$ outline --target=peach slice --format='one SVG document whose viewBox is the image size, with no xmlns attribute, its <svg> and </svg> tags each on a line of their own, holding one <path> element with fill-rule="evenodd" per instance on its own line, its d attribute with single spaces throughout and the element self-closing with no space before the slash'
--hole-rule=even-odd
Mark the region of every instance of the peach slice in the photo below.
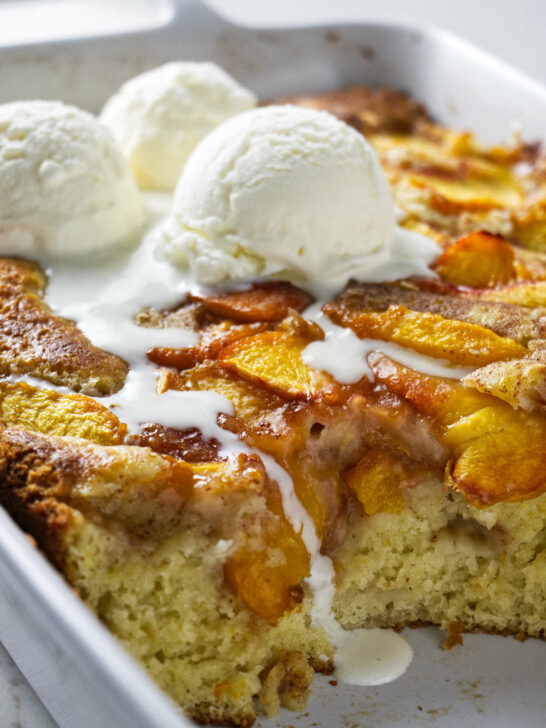
<svg viewBox="0 0 546 728">
<path fill-rule="evenodd" d="M 181 391 L 191 390 L 204 391 L 213 391 L 226 397 L 233 403 L 236 416 L 242 418 L 248 423 L 256 417 L 261 417 L 264 413 L 286 404 L 284 399 L 260 386 L 241 379 L 237 374 L 222 368 L 215 362 L 208 362 L 182 372 L 177 372 L 167 369 L 161 370 L 158 379 L 158 389 L 160 393 L 171 389 Z"/>
<path fill-rule="evenodd" d="M 90 397 L 80 394 L 62 394 L 56 391 L 35 387 L 25 382 L 17 382 L 1 381 L 0 386 L 0 420 L 7 426 L 21 426 L 32 431 L 54 436 L 82 438 L 101 445 L 114 445 L 122 443 L 127 432 L 127 427 L 106 407 Z"/>
<path fill-rule="evenodd" d="M 413 405 L 417 411 L 433 421 L 441 431 L 461 418 L 475 411 L 490 402 L 490 398 L 480 393 L 467 388 L 448 379 L 430 376 L 404 366 L 379 353 L 371 353 L 368 360 L 376 378 L 385 384 L 390 391 Z"/>
<path fill-rule="evenodd" d="M 374 135 L 372 141 L 388 173 L 395 185 L 402 180 L 415 187 L 420 187 L 430 193 L 430 203 L 444 214 L 456 214 L 466 211 L 483 211 L 495 208 L 516 207 L 522 200 L 522 190 L 519 181 L 507 166 L 483 153 L 470 135 L 456 137 L 448 131 L 439 127 L 429 127 L 437 138 L 427 138 L 419 136 Z"/>
<path fill-rule="evenodd" d="M 284 514 L 282 498 L 277 484 L 269 479 L 262 463 L 256 455 L 241 455 L 237 458 L 222 462 L 197 464 L 191 466 L 194 478 L 193 496 L 207 502 L 213 495 L 228 498 L 239 493 L 245 506 L 236 510 L 243 513 L 243 530 L 234 541 L 236 550 L 229 555 L 224 565 L 224 577 L 227 585 L 253 612 L 273 626 L 285 612 L 294 608 L 302 599 L 301 581 L 309 574 L 310 556 L 300 534 L 296 532 Z M 230 538 L 229 522 L 226 522 L 223 538 Z"/>
<path fill-rule="evenodd" d="M 404 306 L 408 309 L 415 312 L 436 314 L 446 319 L 455 320 L 477 325 L 490 330 L 502 337 L 512 339 L 525 346 L 529 340 L 542 338 L 546 331 L 546 322 L 535 312 L 523 306 L 485 301 L 480 298 L 481 290 L 464 289 L 437 279 L 423 278 L 416 278 L 397 284 L 367 284 L 351 281 L 341 295 L 322 308 L 335 322 L 350 326 L 352 321 L 361 313 L 374 312 L 384 312 L 391 306 Z"/>
<path fill-rule="evenodd" d="M 300 336 L 280 331 L 268 332 L 245 338 L 228 347 L 222 351 L 218 359 L 220 366 L 235 373 L 245 380 L 255 383 L 286 398 L 307 400 L 320 397 L 335 398 L 340 388 L 333 378 L 322 372 L 313 369 L 305 364 L 301 353 L 309 341 Z"/>
<path fill-rule="evenodd" d="M 344 475 L 345 482 L 355 494 L 362 505 L 366 514 L 371 516 L 378 512 L 398 513 L 404 510 L 405 506 L 401 490 L 404 480 L 410 480 L 399 459 L 392 453 L 379 447 L 375 447 L 368 451 L 355 466 L 347 471 Z"/>
<path fill-rule="evenodd" d="M 435 269 L 443 280 L 453 284 L 477 288 L 488 288 L 501 284 L 505 284 L 517 277 L 514 265 L 514 251 L 508 241 L 501 236 L 483 232 L 474 232 L 460 239 L 448 248 L 444 252 L 436 262 Z"/>
<path fill-rule="evenodd" d="M 229 322 L 223 322 L 216 325 L 212 325 L 201 333 L 199 344 L 195 346 L 178 349 L 166 347 L 157 347 L 147 352 L 147 356 L 150 361 L 161 367 L 171 367 L 183 370 L 189 369 L 217 357 L 222 349 L 240 339 L 265 330 L 265 325 L 261 323 L 236 325 Z"/>
<path fill-rule="evenodd" d="M 456 456 L 447 469 L 448 482 L 452 481 L 454 486 L 463 493 L 467 501 L 484 507 L 501 501 L 519 501 L 537 496 L 546 490 L 546 423 L 545 419 L 514 410 L 499 402 L 476 412 L 453 425 L 445 439 L 452 446 Z"/>
<path fill-rule="evenodd" d="M 402 366 L 381 355 L 373 354 L 370 358 L 370 363 L 378 380 L 399 396 L 406 398 L 422 414 L 431 420 L 435 426 L 440 440 L 449 449 L 451 456 L 446 469 L 446 482 L 461 492 L 469 503 L 478 506 L 486 506 L 505 501 L 518 501 L 533 497 L 546 490 L 546 418 L 516 410 L 495 397 L 468 389 L 459 383 L 419 373 Z"/>
<path fill-rule="evenodd" d="M 366 311 L 361 312 L 342 310 L 335 304 L 327 304 L 323 310 L 338 324 L 350 326 L 360 338 L 380 339 L 408 347 L 428 356 L 442 358 L 459 365 L 479 367 L 497 360 L 520 358 L 528 353 L 525 348 L 510 338 L 502 337 L 490 330 L 479 325 L 453 319 L 448 319 L 438 314 L 415 312 L 401 305 L 392 305 L 385 311 L 380 312 Z"/>
<path fill-rule="evenodd" d="M 431 204 L 442 214 L 460 214 L 466 211 L 473 212 L 485 211 L 496 208 L 516 207 L 522 201 L 522 191 L 516 179 L 510 171 L 482 160 L 473 159 L 468 165 L 469 169 L 468 174 L 460 178 L 449 179 L 435 173 L 428 174 L 422 172 L 414 176 L 412 181 L 417 185 L 430 189 L 432 193 L 430 199 Z M 461 161 L 461 166 L 465 165 L 465 161 Z"/>
<path fill-rule="evenodd" d="M 208 310 L 220 316 L 239 322 L 274 322 L 279 321 L 286 317 L 291 309 L 301 312 L 313 302 L 313 298 L 305 292 L 288 282 L 266 282 L 254 285 L 250 290 L 229 292 L 225 294 L 213 296 L 204 296 L 189 294 L 188 300 L 202 303 Z"/>
<path fill-rule="evenodd" d="M 295 533 L 291 525 L 285 517 L 279 491 L 273 488 L 265 495 L 270 516 L 262 525 L 260 538 L 248 538 L 246 542 L 227 562 L 224 567 L 224 575 L 227 583 L 237 596 L 244 601 L 251 610 L 271 625 L 275 625 L 280 617 L 287 611 L 291 610 L 301 601 L 302 595 L 300 584 L 303 578 L 309 575 L 310 556 L 299 534 Z"/>
</svg>

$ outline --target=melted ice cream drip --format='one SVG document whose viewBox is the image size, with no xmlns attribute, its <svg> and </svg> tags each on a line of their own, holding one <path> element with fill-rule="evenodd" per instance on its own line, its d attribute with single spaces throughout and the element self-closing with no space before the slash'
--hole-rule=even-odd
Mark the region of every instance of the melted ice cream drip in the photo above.
<svg viewBox="0 0 546 728">
<path fill-rule="evenodd" d="M 154 328 L 137 325 L 133 318 L 136 312 L 147 307 L 165 309 L 180 303 L 188 289 L 187 282 L 174 272 L 172 267 L 154 256 L 154 231 L 152 230 L 139 247 L 128 255 L 97 262 L 75 270 L 71 265 L 55 264 L 48 270 L 50 280 L 45 299 L 59 315 L 76 321 L 80 329 L 94 345 L 119 356 L 129 363 L 130 370 L 123 388 L 113 396 L 100 398 L 100 402 L 115 409 L 116 415 L 127 424 L 130 430 L 137 432 L 142 424 L 150 422 L 180 428 L 202 425 L 206 430 L 206 418 L 201 416 L 206 409 L 191 405 L 194 400 L 187 393 L 168 391 L 161 395 L 156 392 L 156 367 L 147 360 L 146 352 L 152 348 L 162 346 L 180 348 L 194 345 L 197 341 L 197 334 L 191 330 L 178 327 Z"/>
<path fill-rule="evenodd" d="M 317 323 L 325 333 L 325 340 L 312 342 L 303 351 L 303 360 L 310 367 L 325 371 L 330 374 L 338 381 L 343 384 L 357 383 L 364 375 L 373 380 L 373 374 L 367 362 L 367 355 L 376 351 L 386 355 L 403 365 L 432 376 L 460 379 L 471 372 L 473 368 L 455 366 L 446 360 L 427 356 L 390 342 L 379 340 L 358 338 L 352 329 L 336 325 L 321 310 L 323 303 L 319 302 L 308 308 L 304 313 L 306 318 Z"/>
<path fill-rule="evenodd" d="M 319 624 L 328 632 L 335 648 L 335 677 L 348 684 L 365 686 L 378 685 L 393 681 L 404 673 L 410 665 L 414 653 L 408 642 L 393 630 L 375 628 L 344 630 L 338 622 L 332 610 L 332 605 L 335 592 L 335 573 L 332 559 L 318 553 L 313 562 L 311 576 L 307 580 L 314 594 L 312 616 L 314 623 Z"/>
<path fill-rule="evenodd" d="M 335 277 L 330 275 L 327 279 L 315 279 L 311 281 L 306 281 L 304 287 L 310 291 L 317 299 L 329 300 L 343 289 L 348 280 L 352 278 L 370 283 L 376 283 L 394 281 L 415 276 L 420 277 L 431 277 L 432 273 L 429 266 L 441 253 L 441 249 L 435 241 L 411 230 L 395 225 L 389 245 L 372 254 L 347 261 L 347 267 L 343 269 L 337 268 Z"/>
</svg>

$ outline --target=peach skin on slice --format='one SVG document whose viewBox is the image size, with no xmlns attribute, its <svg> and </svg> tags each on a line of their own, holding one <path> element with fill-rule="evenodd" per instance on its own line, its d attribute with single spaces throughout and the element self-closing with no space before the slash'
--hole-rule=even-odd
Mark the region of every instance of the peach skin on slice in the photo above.
<svg viewBox="0 0 546 728">
<path fill-rule="evenodd" d="M 286 317 L 291 309 L 301 312 L 313 302 L 313 298 L 305 292 L 288 282 L 267 282 L 255 284 L 250 290 L 242 291 L 234 291 L 214 296 L 205 296 L 189 294 L 188 299 L 202 304 L 210 311 L 220 316 L 239 322 L 274 322 L 279 321 Z"/>
<path fill-rule="evenodd" d="M 372 142 L 391 180 L 395 185 L 402 180 L 415 187 L 420 187 L 430 193 L 430 203 L 439 211 L 446 214 L 457 214 L 467 211 L 485 211 L 495 208 L 515 207 L 522 202 L 522 188 L 517 178 L 505 165 L 489 159 L 473 144 L 471 136 L 454 138 L 453 134 L 434 126 L 435 139 L 413 136 L 373 135 Z"/>
<path fill-rule="evenodd" d="M 454 364 L 477 367 L 499 360 L 521 358 L 528 353 L 525 348 L 510 338 L 502 337 L 490 330 L 476 324 L 445 318 L 439 314 L 425 313 L 410 310 L 402 305 L 391 305 L 386 311 L 378 312 L 371 311 L 353 312 L 340 310 L 335 304 L 328 304 L 323 308 L 335 323 L 351 327 L 360 338 L 380 339 L 411 348 L 424 355 L 446 359 Z"/>
<path fill-rule="evenodd" d="M 471 233 L 457 241 L 445 250 L 434 266 L 436 271 L 444 281 L 457 285 L 466 286 L 474 288 L 488 288 L 501 284 L 505 284 L 516 279 L 517 275 L 514 265 L 514 252 L 509 242 L 501 236 L 481 231 Z"/>
<path fill-rule="evenodd" d="M 181 370 L 189 369 L 210 360 L 214 360 L 222 349 L 244 337 L 266 330 L 265 323 L 242 324 L 238 325 L 225 321 L 209 327 L 202 332 L 198 344 L 194 346 L 178 349 L 167 347 L 160 347 L 154 348 L 147 352 L 147 358 L 157 366 L 166 367 L 172 367 Z"/>
<path fill-rule="evenodd" d="M 404 366 L 377 352 L 373 352 L 368 356 L 368 361 L 376 379 L 385 384 L 390 391 L 413 405 L 418 412 L 430 420 L 442 434 L 446 428 L 463 417 L 487 405 L 491 401 L 490 397 L 453 382 L 453 380 L 430 376 Z"/>
<path fill-rule="evenodd" d="M 420 413 L 433 422 L 440 440 L 449 450 L 450 458 L 446 468 L 446 483 L 462 493 L 469 503 L 481 507 L 504 501 L 518 501 L 533 497 L 546 490 L 546 418 L 515 410 L 507 404 L 489 395 L 468 389 L 459 383 L 419 373 L 402 366 L 381 355 L 371 354 L 370 363 L 377 379 L 399 396 L 406 398 Z"/>
<path fill-rule="evenodd" d="M 299 336 L 279 331 L 263 333 L 243 339 L 223 350 L 218 359 L 220 366 L 235 373 L 242 378 L 277 393 L 286 398 L 307 400 L 320 397 L 335 398 L 340 388 L 333 378 L 322 372 L 313 369 L 305 364 L 302 358 L 302 352 L 309 341 Z"/>
</svg>

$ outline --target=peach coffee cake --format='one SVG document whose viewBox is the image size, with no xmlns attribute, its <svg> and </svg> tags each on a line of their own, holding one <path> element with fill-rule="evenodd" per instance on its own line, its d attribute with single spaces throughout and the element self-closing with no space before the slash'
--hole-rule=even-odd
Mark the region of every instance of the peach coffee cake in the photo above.
<svg viewBox="0 0 546 728">
<path fill-rule="evenodd" d="M 394 90 L 356 87 L 319 95 L 290 97 L 252 111 L 256 99 L 228 77 L 213 80 L 210 67 L 198 83 L 221 86 L 233 104 L 213 98 L 224 110 L 177 161 L 178 187 L 165 223 L 161 206 L 175 182 L 151 184 L 153 165 L 181 150 L 172 133 L 162 150 L 142 138 L 121 144 L 120 117 L 134 130 L 198 65 L 170 63 L 151 84 L 158 98 L 122 104 L 136 78 L 107 104 L 101 123 L 82 111 L 49 102 L 21 102 L 0 106 L 0 236 L 4 257 L 0 262 L 0 502 L 64 576 L 69 585 L 184 711 L 199 722 L 250 726 L 258 712 L 304 709 L 314 671 L 331 672 L 356 684 L 367 684 L 367 635 L 384 628 L 384 654 L 375 683 L 397 677 L 408 665 L 412 651 L 396 632 L 408 625 L 435 624 L 448 631 L 447 645 L 458 643 L 464 630 L 544 638 L 546 624 L 546 160 L 540 146 L 514 138 L 504 146 L 486 148 L 471 134 L 438 125 L 417 102 Z M 324 287 L 323 262 L 335 269 L 338 252 L 342 271 Z M 103 253 L 124 238 L 121 244 L 112 261 Z M 297 246 L 300 266 L 283 252 Z M 228 204 L 218 191 L 229 182 Z M 123 225 L 112 225 L 132 205 Z M 108 184 L 113 193 L 96 202 Z M 322 250 L 322 234 L 333 246 Z"/>
</svg>

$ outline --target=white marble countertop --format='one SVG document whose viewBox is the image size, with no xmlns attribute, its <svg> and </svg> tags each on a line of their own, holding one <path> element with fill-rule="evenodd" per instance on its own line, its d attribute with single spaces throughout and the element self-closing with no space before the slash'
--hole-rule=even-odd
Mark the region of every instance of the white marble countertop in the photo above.
<svg viewBox="0 0 546 728">
<path fill-rule="evenodd" d="M 347 20 L 394 20 L 432 23 L 447 28 L 472 41 L 546 83 L 546 47 L 544 43 L 544 25 L 546 17 L 546 6 L 536 0 L 463 0 L 437 0 L 433 3 L 429 0 L 384 0 L 380 3 L 369 0 L 280 0 L 274 2 L 239 0 L 209 0 L 209 4 L 233 18 L 253 24 L 268 25 L 288 25 L 292 23 L 333 22 Z M 0 643 L 0 728 L 56 728 L 55 724 L 5 650 Z"/>
</svg>

